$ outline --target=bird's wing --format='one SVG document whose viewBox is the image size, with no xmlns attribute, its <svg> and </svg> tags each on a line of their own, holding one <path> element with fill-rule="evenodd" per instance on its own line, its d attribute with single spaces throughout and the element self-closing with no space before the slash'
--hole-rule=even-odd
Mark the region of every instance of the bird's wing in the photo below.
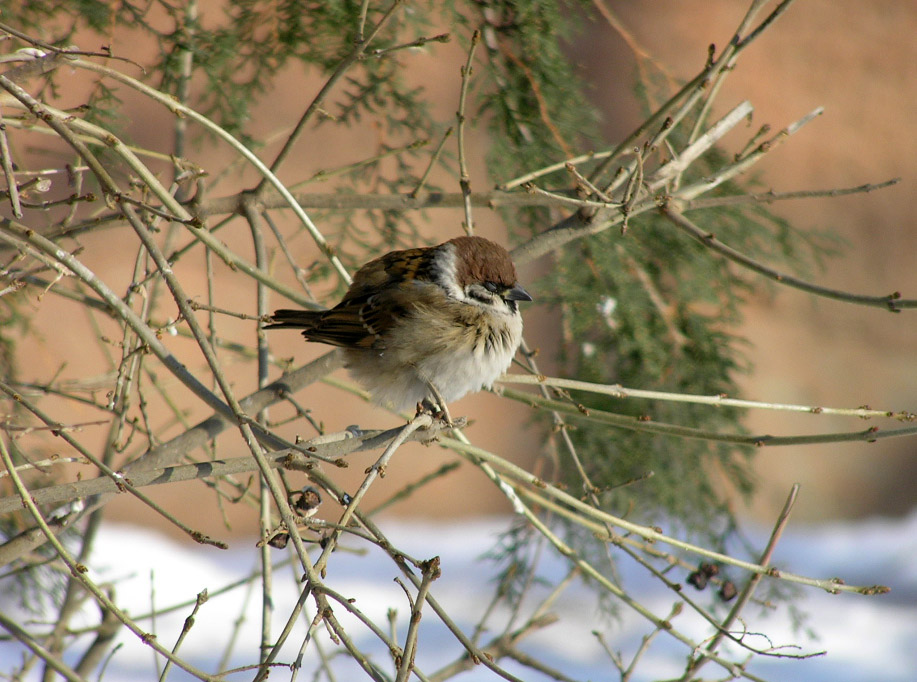
<svg viewBox="0 0 917 682">
<path fill-rule="evenodd" d="M 401 319 L 410 314 L 412 308 L 404 294 L 404 289 L 412 285 L 391 286 L 362 296 L 346 298 L 334 308 L 322 313 L 319 320 L 310 328 L 304 330 L 303 335 L 309 340 L 344 347 L 383 350 L 385 346 L 383 339 L 387 331 Z"/>
<path fill-rule="evenodd" d="M 383 338 L 387 331 L 401 319 L 411 314 L 413 307 L 410 303 L 417 294 L 416 286 L 429 286 L 431 261 L 429 248 L 417 248 L 388 253 L 367 263 L 354 275 L 353 282 L 341 302 L 330 310 L 319 312 L 280 310 L 274 313 L 271 327 L 303 328 L 303 335 L 307 340 L 347 348 L 385 349 Z"/>
<path fill-rule="evenodd" d="M 415 248 L 405 250 L 393 251 L 366 263 L 354 274 L 353 282 L 340 304 L 346 303 L 352 299 L 363 300 L 392 286 L 411 281 L 419 277 L 429 279 L 429 270 L 431 266 L 430 248 Z"/>
</svg>

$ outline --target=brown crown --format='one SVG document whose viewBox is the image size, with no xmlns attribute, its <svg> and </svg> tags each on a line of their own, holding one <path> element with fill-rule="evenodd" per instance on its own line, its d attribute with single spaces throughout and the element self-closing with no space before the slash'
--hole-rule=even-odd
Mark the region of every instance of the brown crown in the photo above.
<svg viewBox="0 0 917 682">
<path fill-rule="evenodd" d="M 475 236 L 463 236 L 447 241 L 456 248 L 456 274 L 457 282 L 462 286 L 476 282 L 492 282 L 507 288 L 514 286 L 517 281 L 517 277 L 514 265 L 509 254 L 502 246 L 484 238 Z"/>
</svg>

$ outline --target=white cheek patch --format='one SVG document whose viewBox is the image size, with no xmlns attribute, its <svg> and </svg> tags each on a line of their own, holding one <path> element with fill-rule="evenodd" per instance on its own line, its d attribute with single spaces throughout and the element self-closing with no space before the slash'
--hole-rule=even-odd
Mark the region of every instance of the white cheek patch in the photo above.
<svg viewBox="0 0 917 682">
<path fill-rule="evenodd" d="M 450 297 L 460 301 L 466 301 L 467 297 L 464 292 L 457 284 L 456 257 L 456 250 L 453 244 L 445 244 L 438 249 L 434 259 L 434 276 L 437 283 L 447 292 Z"/>
</svg>

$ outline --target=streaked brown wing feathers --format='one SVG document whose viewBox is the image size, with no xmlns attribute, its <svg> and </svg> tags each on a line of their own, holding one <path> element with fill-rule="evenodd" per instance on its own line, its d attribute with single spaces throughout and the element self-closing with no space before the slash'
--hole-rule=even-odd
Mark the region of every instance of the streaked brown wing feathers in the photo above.
<svg viewBox="0 0 917 682">
<path fill-rule="evenodd" d="M 271 327 L 300 328 L 306 340 L 348 348 L 384 349 L 382 337 L 400 319 L 411 313 L 410 297 L 404 294 L 417 283 L 429 280 L 431 263 L 430 248 L 415 248 L 389 253 L 365 264 L 354 276 L 353 283 L 340 303 L 332 309 L 319 313 L 303 311 L 283 310 L 274 314 Z"/>
<path fill-rule="evenodd" d="M 309 340 L 345 347 L 383 349 L 382 337 L 400 317 L 406 314 L 406 309 L 399 305 L 386 304 L 383 300 L 388 292 L 347 299 L 334 308 L 321 314 L 320 320 L 313 327 L 303 331 L 303 335 Z"/>
<path fill-rule="evenodd" d="M 354 275 L 353 283 L 340 304 L 344 304 L 353 299 L 365 299 L 400 283 L 412 281 L 419 276 L 423 278 L 428 275 L 427 271 L 430 266 L 429 248 L 414 248 L 405 250 L 391 252 L 367 263 Z"/>
</svg>

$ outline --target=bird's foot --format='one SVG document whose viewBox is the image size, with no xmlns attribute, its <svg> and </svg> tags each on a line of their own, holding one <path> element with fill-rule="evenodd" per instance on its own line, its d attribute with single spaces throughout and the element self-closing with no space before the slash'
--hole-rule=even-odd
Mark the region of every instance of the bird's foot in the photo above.
<svg viewBox="0 0 917 682">
<path fill-rule="evenodd" d="M 417 404 L 417 415 L 427 414 L 440 423 L 441 428 L 462 428 L 467 422 L 466 418 L 462 417 L 455 419 L 452 418 L 444 402 L 427 398 Z"/>
</svg>

